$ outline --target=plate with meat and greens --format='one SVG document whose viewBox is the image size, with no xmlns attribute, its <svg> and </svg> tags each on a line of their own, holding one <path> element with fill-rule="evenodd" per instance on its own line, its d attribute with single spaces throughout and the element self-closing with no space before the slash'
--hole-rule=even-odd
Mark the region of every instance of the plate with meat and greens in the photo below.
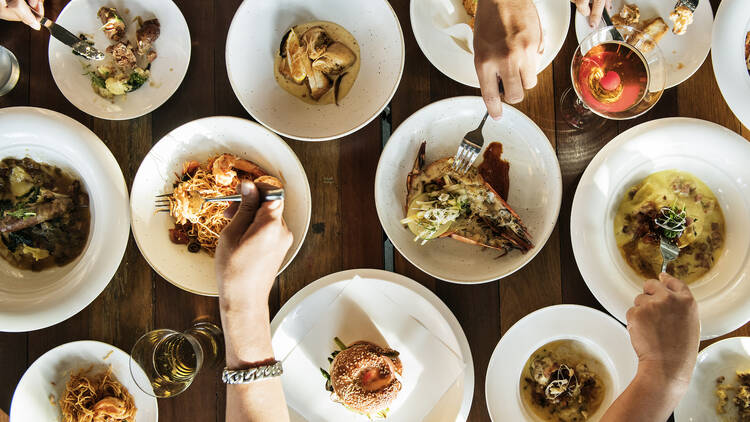
<svg viewBox="0 0 750 422">
<path fill-rule="evenodd" d="M 103 60 L 87 60 L 73 53 L 70 47 L 53 39 L 49 45 L 49 60 L 51 72 L 58 87 L 67 99 L 82 111 L 96 117 L 112 120 L 125 120 L 141 116 L 154 110 L 169 99 L 181 83 L 187 71 L 191 52 L 191 42 L 187 24 L 178 7 L 171 1 L 123 0 L 97 0 L 93 1 L 70 1 L 57 18 L 58 23 L 106 54 Z"/>
<path fill-rule="evenodd" d="M 119 266 L 127 244 L 129 232 L 128 194 L 122 173 L 115 159 L 99 138 L 83 125 L 64 115 L 48 110 L 26 107 L 0 109 L 0 126 L 4 128 L 0 136 L 0 331 L 29 331 L 53 325 L 74 315 L 95 299 L 107 285 Z"/>
</svg>

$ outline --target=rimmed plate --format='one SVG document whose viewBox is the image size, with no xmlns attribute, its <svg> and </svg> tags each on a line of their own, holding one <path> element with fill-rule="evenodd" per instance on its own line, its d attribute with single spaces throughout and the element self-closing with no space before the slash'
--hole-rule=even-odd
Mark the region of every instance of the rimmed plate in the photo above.
<svg viewBox="0 0 750 422">
<path fill-rule="evenodd" d="M 613 223 L 616 209 L 626 190 L 654 172 L 670 169 L 676 169 L 692 173 L 708 185 L 720 203 L 726 223 L 726 235 L 723 252 L 715 265 L 704 277 L 690 284 L 690 288 L 698 303 L 701 322 L 701 338 L 705 339 L 723 335 L 743 325 L 750 320 L 750 306 L 745 299 L 750 293 L 750 241 L 745 234 L 750 226 L 750 156 L 750 143 L 739 135 L 721 126 L 702 120 L 686 118 L 666 118 L 643 123 L 620 134 L 611 141 L 594 157 L 581 178 L 572 204 L 571 227 L 572 246 L 578 266 L 589 288 L 602 305 L 620 321 L 625 322 L 625 315 L 634 298 L 641 293 L 644 280 L 631 269 L 621 256 L 615 243 Z"/>
<path fill-rule="evenodd" d="M 391 100 L 401 79 L 404 64 L 405 50 L 402 31 L 397 17 L 387 0 L 358 1 L 342 0 L 280 0 L 263 2 L 244 1 L 237 10 L 228 33 L 226 47 L 226 60 L 228 76 L 233 89 L 241 104 L 255 120 L 283 136 L 306 141 L 321 141 L 340 138 L 356 131 L 377 117 Z M 312 21 L 329 21 L 342 26 L 353 35 L 360 47 L 361 67 L 350 93 L 336 105 L 309 105 L 288 93 L 277 84 L 274 78 L 274 61 L 278 51 L 281 39 L 290 27 Z"/>
<path fill-rule="evenodd" d="M 685 81 L 698 70 L 705 60 L 711 47 L 710 33 L 713 22 L 713 14 L 710 3 L 706 1 L 700 2 L 694 14 L 694 21 L 683 35 L 675 35 L 672 31 L 673 23 L 669 19 L 669 14 L 674 8 L 674 3 L 669 1 L 655 0 L 638 0 L 634 2 L 639 8 L 641 15 L 641 21 L 661 16 L 670 29 L 658 43 L 664 57 L 667 74 L 665 89 L 673 87 Z M 588 18 L 576 12 L 575 23 L 576 36 L 579 43 L 594 30 L 588 25 Z M 614 15 L 619 12 L 625 3 L 632 3 L 628 0 L 612 0 L 613 6 L 610 13 Z M 604 22 L 600 21 L 599 27 L 604 26 Z"/>
<path fill-rule="evenodd" d="M 750 29 L 750 8 L 744 0 L 724 0 L 719 5 L 713 25 L 711 51 L 714 74 L 722 94 L 730 108 L 745 127 L 750 128 L 750 74 L 745 63 L 745 38 Z"/>
<path fill-rule="evenodd" d="M 155 144 L 143 160 L 136 174 L 132 188 L 131 206 L 133 235 L 140 250 L 153 269 L 169 282 L 183 289 L 197 294 L 215 296 L 218 292 L 214 271 L 214 259 L 205 252 L 190 253 L 184 245 L 172 244 L 167 230 L 174 227 L 174 219 L 166 213 L 155 213 L 154 196 L 172 192 L 175 174 L 180 174 L 184 161 L 193 160 L 204 162 L 212 156 L 224 153 L 230 153 L 249 160 L 261 166 L 265 171 L 281 180 L 285 189 L 285 201 L 284 218 L 294 237 L 294 242 L 285 259 L 280 272 L 290 263 L 299 250 L 305 238 L 311 217 L 311 194 L 305 171 L 295 154 L 281 138 L 254 122 L 234 117 L 209 117 L 189 122 L 175 129 Z"/>
<path fill-rule="evenodd" d="M 12 399 L 10 411 L 10 422 L 43 421 L 57 421 L 60 417 L 59 399 L 63 395 L 70 373 L 80 370 L 85 370 L 93 366 L 94 370 L 106 370 L 107 366 L 111 365 L 112 372 L 133 397 L 137 409 L 135 422 L 156 422 L 158 418 L 158 407 L 156 398 L 143 392 L 135 383 L 131 375 L 129 366 L 130 356 L 123 351 L 111 345 L 96 341 L 76 341 L 59 346 L 50 350 L 37 359 L 27 370 L 17 385 Z M 139 367 L 137 376 L 145 378 L 146 374 Z"/>
<path fill-rule="evenodd" d="M 496 280 L 511 274 L 525 265 L 541 250 L 555 226 L 561 204 L 562 186 L 560 169 L 555 152 L 546 136 L 532 120 L 512 107 L 504 104 L 503 118 L 499 121 L 487 120 L 483 130 L 485 146 L 496 140 L 503 144 L 503 158 L 510 162 L 510 189 L 508 203 L 519 215 L 529 230 L 535 247 L 524 255 L 516 250 L 501 258 L 491 250 L 449 239 L 436 239 L 424 245 L 414 241 L 414 235 L 399 222 L 404 216 L 406 196 L 406 179 L 413 166 L 420 144 L 426 140 L 426 164 L 430 163 L 440 158 L 454 156 L 463 135 L 477 127 L 487 109 L 480 97 L 456 97 L 430 104 L 413 114 L 394 131 L 380 156 L 375 179 L 375 194 L 378 217 L 388 237 L 403 256 L 423 271 L 442 280 L 459 283 L 478 283 Z M 481 154 L 476 163 L 481 163 Z"/>
<path fill-rule="evenodd" d="M 716 412 L 716 406 L 718 399 L 715 393 L 716 387 L 716 379 L 721 376 L 725 376 L 725 385 L 737 385 L 736 371 L 750 371 L 750 337 L 734 337 L 722 340 L 707 347 L 699 353 L 696 366 L 688 390 L 675 410 L 674 414 L 676 422 L 699 422 L 713 420 L 723 420 Z M 726 406 L 726 420 L 737 420 L 730 419 L 730 415 L 735 414 L 734 406 L 730 401 Z"/>
<path fill-rule="evenodd" d="M 271 325 L 274 350 L 277 356 L 285 355 L 295 347 L 315 325 L 321 315 L 325 314 L 327 308 L 342 292 L 350 281 L 357 277 L 364 280 L 379 292 L 386 295 L 405 309 L 435 336 L 463 358 L 464 373 L 446 392 L 430 413 L 424 420 L 432 422 L 440 421 L 461 422 L 467 419 L 471 405 L 474 389 L 474 375 L 471 351 L 465 335 L 459 323 L 446 305 L 433 293 L 418 283 L 406 277 L 386 271 L 370 269 L 358 269 L 345 271 L 326 276 L 308 285 L 287 301 L 274 318 Z M 306 420 L 302 416 L 292 413 L 292 420 L 299 421 Z"/>
<path fill-rule="evenodd" d="M 415 37 L 420 48 L 431 64 L 451 79 L 468 86 L 480 87 L 474 64 L 473 50 L 468 47 L 473 41 L 473 34 L 467 23 L 469 18 L 464 9 L 461 0 L 410 0 L 410 18 Z M 539 72 L 545 69 L 552 61 L 563 45 L 570 23 L 570 6 L 568 2 L 556 0 L 537 0 L 533 2 L 537 8 L 542 26 L 544 49 L 539 62 Z"/>
<path fill-rule="evenodd" d="M 518 321 L 502 336 L 491 357 L 487 370 L 485 386 L 485 392 L 489 414 L 493 421 L 511 421 L 534 420 L 525 409 L 520 397 L 520 378 L 529 357 L 539 348 L 555 340 L 575 340 L 583 344 L 588 352 L 599 360 L 608 371 L 612 382 L 599 409 L 589 420 L 598 421 L 609 406 L 630 382 L 635 375 L 637 366 L 637 357 L 631 345 L 629 336 L 626 329 L 614 319 L 599 311 L 579 305 L 555 305 L 535 311 Z"/>
<path fill-rule="evenodd" d="M 71 118 L 50 110 L 28 107 L 13 107 L 0 110 L 0 159 L 27 157 L 59 167 L 80 180 L 88 194 L 90 202 L 91 225 L 87 247 L 77 259 L 62 267 L 54 267 L 40 272 L 20 271 L 0 258 L 0 331 L 29 331 L 48 327 L 75 315 L 89 304 L 102 292 L 118 269 L 127 245 L 129 233 L 129 216 L 127 188 L 120 167 L 111 153 L 98 137 L 86 127 Z"/>
<path fill-rule="evenodd" d="M 66 98 L 81 111 L 93 116 L 110 120 L 125 120 L 135 118 L 153 111 L 169 99 L 180 85 L 187 71 L 191 54 L 191 39 L 187 24 L 178 7 L 170 0 L 163 1 L 141 0 L 73 0 L 65 6 L 55 21 L 76 35 L 83 34 L 92 37 L 98 50 L 104 51 L 111 43 L 100 29 L 102 24 L 97 15 L 99 8 L 104 6 L 117 8 L 128 26 L 128 34 L 135 34 L 136 24 L 132 22 L 138 15 L 144 19 L 158 18 L 161 26 L 161 35 L 153 45 L 159 56 L 151 65 L 151 77 L 148 83 L 136 90 L 112 101 L 101 97 L 92 90 L 90 80 L 83 65 L 89 63 L 95 66 L 97 62 L 85 60 L 73 54 L 70 47 L 54 39 L 50 39 L 48 53 L 51 72 L 56 84 Z"/>
</svg>

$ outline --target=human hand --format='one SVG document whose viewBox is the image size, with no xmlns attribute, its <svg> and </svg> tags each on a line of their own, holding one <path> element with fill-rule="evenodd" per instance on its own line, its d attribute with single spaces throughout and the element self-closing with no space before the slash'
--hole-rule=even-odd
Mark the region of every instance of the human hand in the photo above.
<svg viewBox="0 0 750 422">
<path fill-rule="evenodd" d="M 511 104 L 521 102 L 524 97 L 524 90 L 533 88 L 537 83 L 537 65 L 543 47 L 541 26 L 536 7 L 531 0 L 479 0 L 477 9 L 474 35 L 475 65 L 483 98 L 490 116 L 497 120 L 501 117 L 503 100 Z M 502 80 L 504 93 L 500 92 L 498 79 Z"/>
<path fill-rule="evenodd" d="M 258 187 L 263 187 L 244 180 L 239 190 L 243 198 L 239 206 L 234 204 L 227 211 L 227 216 L 233 218 L 221 233 L 215 256 L 215 265 L 221 305 L 225 309 L 244 309 L 261 303 L 267 304 L 268 296 L 278 271 L 288 250 L 292 246 L 293 237 L 282 218 L 284 206 L 283 200 L 260 203 Z"/>
<path fill-rule="evenodd" d="M 660 273 L 659 280 L 648 280 L 644 286 L 644 293 L 635 298 L 633 307 L 629 309 L 626 315 L 631 341 L 639 360 L 638 373 L 647 371 L 650 378 L 672 382 L 677 381 L 680 388 L 687 388 L 696 362 L 699 345 L 700 327 L 697 304 L 685 283 L 665 273 Z"/>
<path fill-rule="evenodd" d="M 576 6 L 579 13 L 588 18 L 589 25 L 593 28 L 596 27 L 601 18 L 605 4 L 608 10 L 612 8 L 612 0 L 571 0 Z"/>
<path fill-rule="evenodd" d="M 41 29 L 41 26 L 36 15 L 43 16 L 44 12 L 43 0 L 0 0 L 0 20 L 15 21 L 21 21 L 36 30 Z"/>
</svg>

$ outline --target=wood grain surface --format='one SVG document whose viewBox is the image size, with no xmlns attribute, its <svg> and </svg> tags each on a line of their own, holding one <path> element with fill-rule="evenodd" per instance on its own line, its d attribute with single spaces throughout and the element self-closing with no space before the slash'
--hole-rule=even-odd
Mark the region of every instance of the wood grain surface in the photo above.
<svg viewBox="0 0 750 422">
<path fill-rule="evenodd" d="M 667 116 L 693 117 L 716 122 L 750 139 L 750 132 L 740 124 L 721 97 L 712 72 L 710 56 L 691 79 L 667 91 L 654 109 L 640 118 L 622 122 L 609 121 L 597 130 L 583 133 L 572 130 L 558 118 L 558 99 L 570 83 L 569 66 L 576 44 L 572 22 L 566 43 L 552 64 L 539 75 L 539 83 L 516 107 L 537 122 L 556 149 L 563 176 L 563 202 L 558 225 L 543 250 L 528 266 L 502 281 L 467 287 L 436 280 L 417 269 L 397 253 L 387 257 L 382 244 L 386 240 L 375 211 L 373 181 L 383 141 L 383 127 L 395 128 L 418 109 L 437 100 L 462 95 L 479 95 L 479 90 L 457 84 L 432 67 L 419 48 L 411 30 L 408 0 L 391 0 L 404 32 L 406 60 L 402 82 L 387 112 L 356 133 L 336 141 L 310 143 L 287 140 L 304 165 L 311 187 L 313 204 L 311 226 L 299 255 L 279 278 L 269 302 L 273 314 L 300 289 L 322 276 L 350 268 L 385 268 L 385 261 L 394 262 L 394 270 L 418 281 L 437 294 L 454 313 L 466 333 L 472 350 L 476 382 L 469 422 L 489 421 L 484 396 L 485 371 L 491 354 L 502 334 L 523 316 L 542 307 L 562 303 L 575 303 L 602 309 L 585 284 L 572 254 L 569 223 L 572 199 L 582 171 L 598 150 L 617 134 L 641 122 Z M 100 120 L 80 112 L 62 96 L 51 77 L 47 56 L 49 35 L 15 23 L 0 22 L 0 43 L 15 53 L 22 69 L 19 83 L 11 93 L 0 98 L 0 107 L 27 105 L 52 109 L 74 118 L 94 131 L 113 152 L 130 187 L 141 161 L 154 143 L 179 125 L 201 117 L 226 115 L 250 118 L 233 94 L 226 72 L 224 53 L 227 30 L 241 0 L 178 0 L 177 4 L 187 20 L 192 40 L 192 56 L 187 76 L 173 97 L 153 113 L 125 122 Z M 0 333 L 0 409 L 8 411 L 14 387 L 28 366 L 44 352 L 65 342 L 95 338 L 129 351 L 138 336 L 153 328 L 185 329 L 197 318 L 219 322 L 217 300 L 184 292 L 159 277 L 140 254 L 131 236 L 123 262 L 109 286 L 91 305 L 73 317 L 50 328 L 27 333 Z M 207 370 L 179 397 L 158 401 L 161 421 L 224 421 L 225 396 L 215 368 Z M 54 19 L 68 0 L 45 0 L 46 17 Z M 748 325 L 724 337 L 750 334 Z M 720 2 L 711 0 L 714 11 Z"/>
</svg>

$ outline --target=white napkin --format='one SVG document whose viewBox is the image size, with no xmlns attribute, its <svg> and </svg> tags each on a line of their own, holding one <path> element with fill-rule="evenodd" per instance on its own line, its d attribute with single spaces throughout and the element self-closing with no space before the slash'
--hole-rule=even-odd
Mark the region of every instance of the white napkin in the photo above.
<svg viewBox="0 0 750 422">
<path fill-rule="evenodd" d="M 359 415 L 330 400 L 330 394 L 324 389 L 325 379 L 318 368 L 329 369 L 328 356 L 337 348 L 332 338 L 337 336 L 348 344 L 360 340 L 364 340 L 399 351 L 404 369 L 401 392 L 390 407 L 387 422 L 410 422 L 421 421 L 430 411 L 463 371 L 464 365 L 463 360 L 402 307 L 397 304 L 365 280 L 355 277 L 341 292 L 297 346 L 283 359 L 284 373 L 282 377 L 285 394 L 290 407 L 311 422 L 324 421 L 368 421 L 367 417 Z"/>
</svg>

